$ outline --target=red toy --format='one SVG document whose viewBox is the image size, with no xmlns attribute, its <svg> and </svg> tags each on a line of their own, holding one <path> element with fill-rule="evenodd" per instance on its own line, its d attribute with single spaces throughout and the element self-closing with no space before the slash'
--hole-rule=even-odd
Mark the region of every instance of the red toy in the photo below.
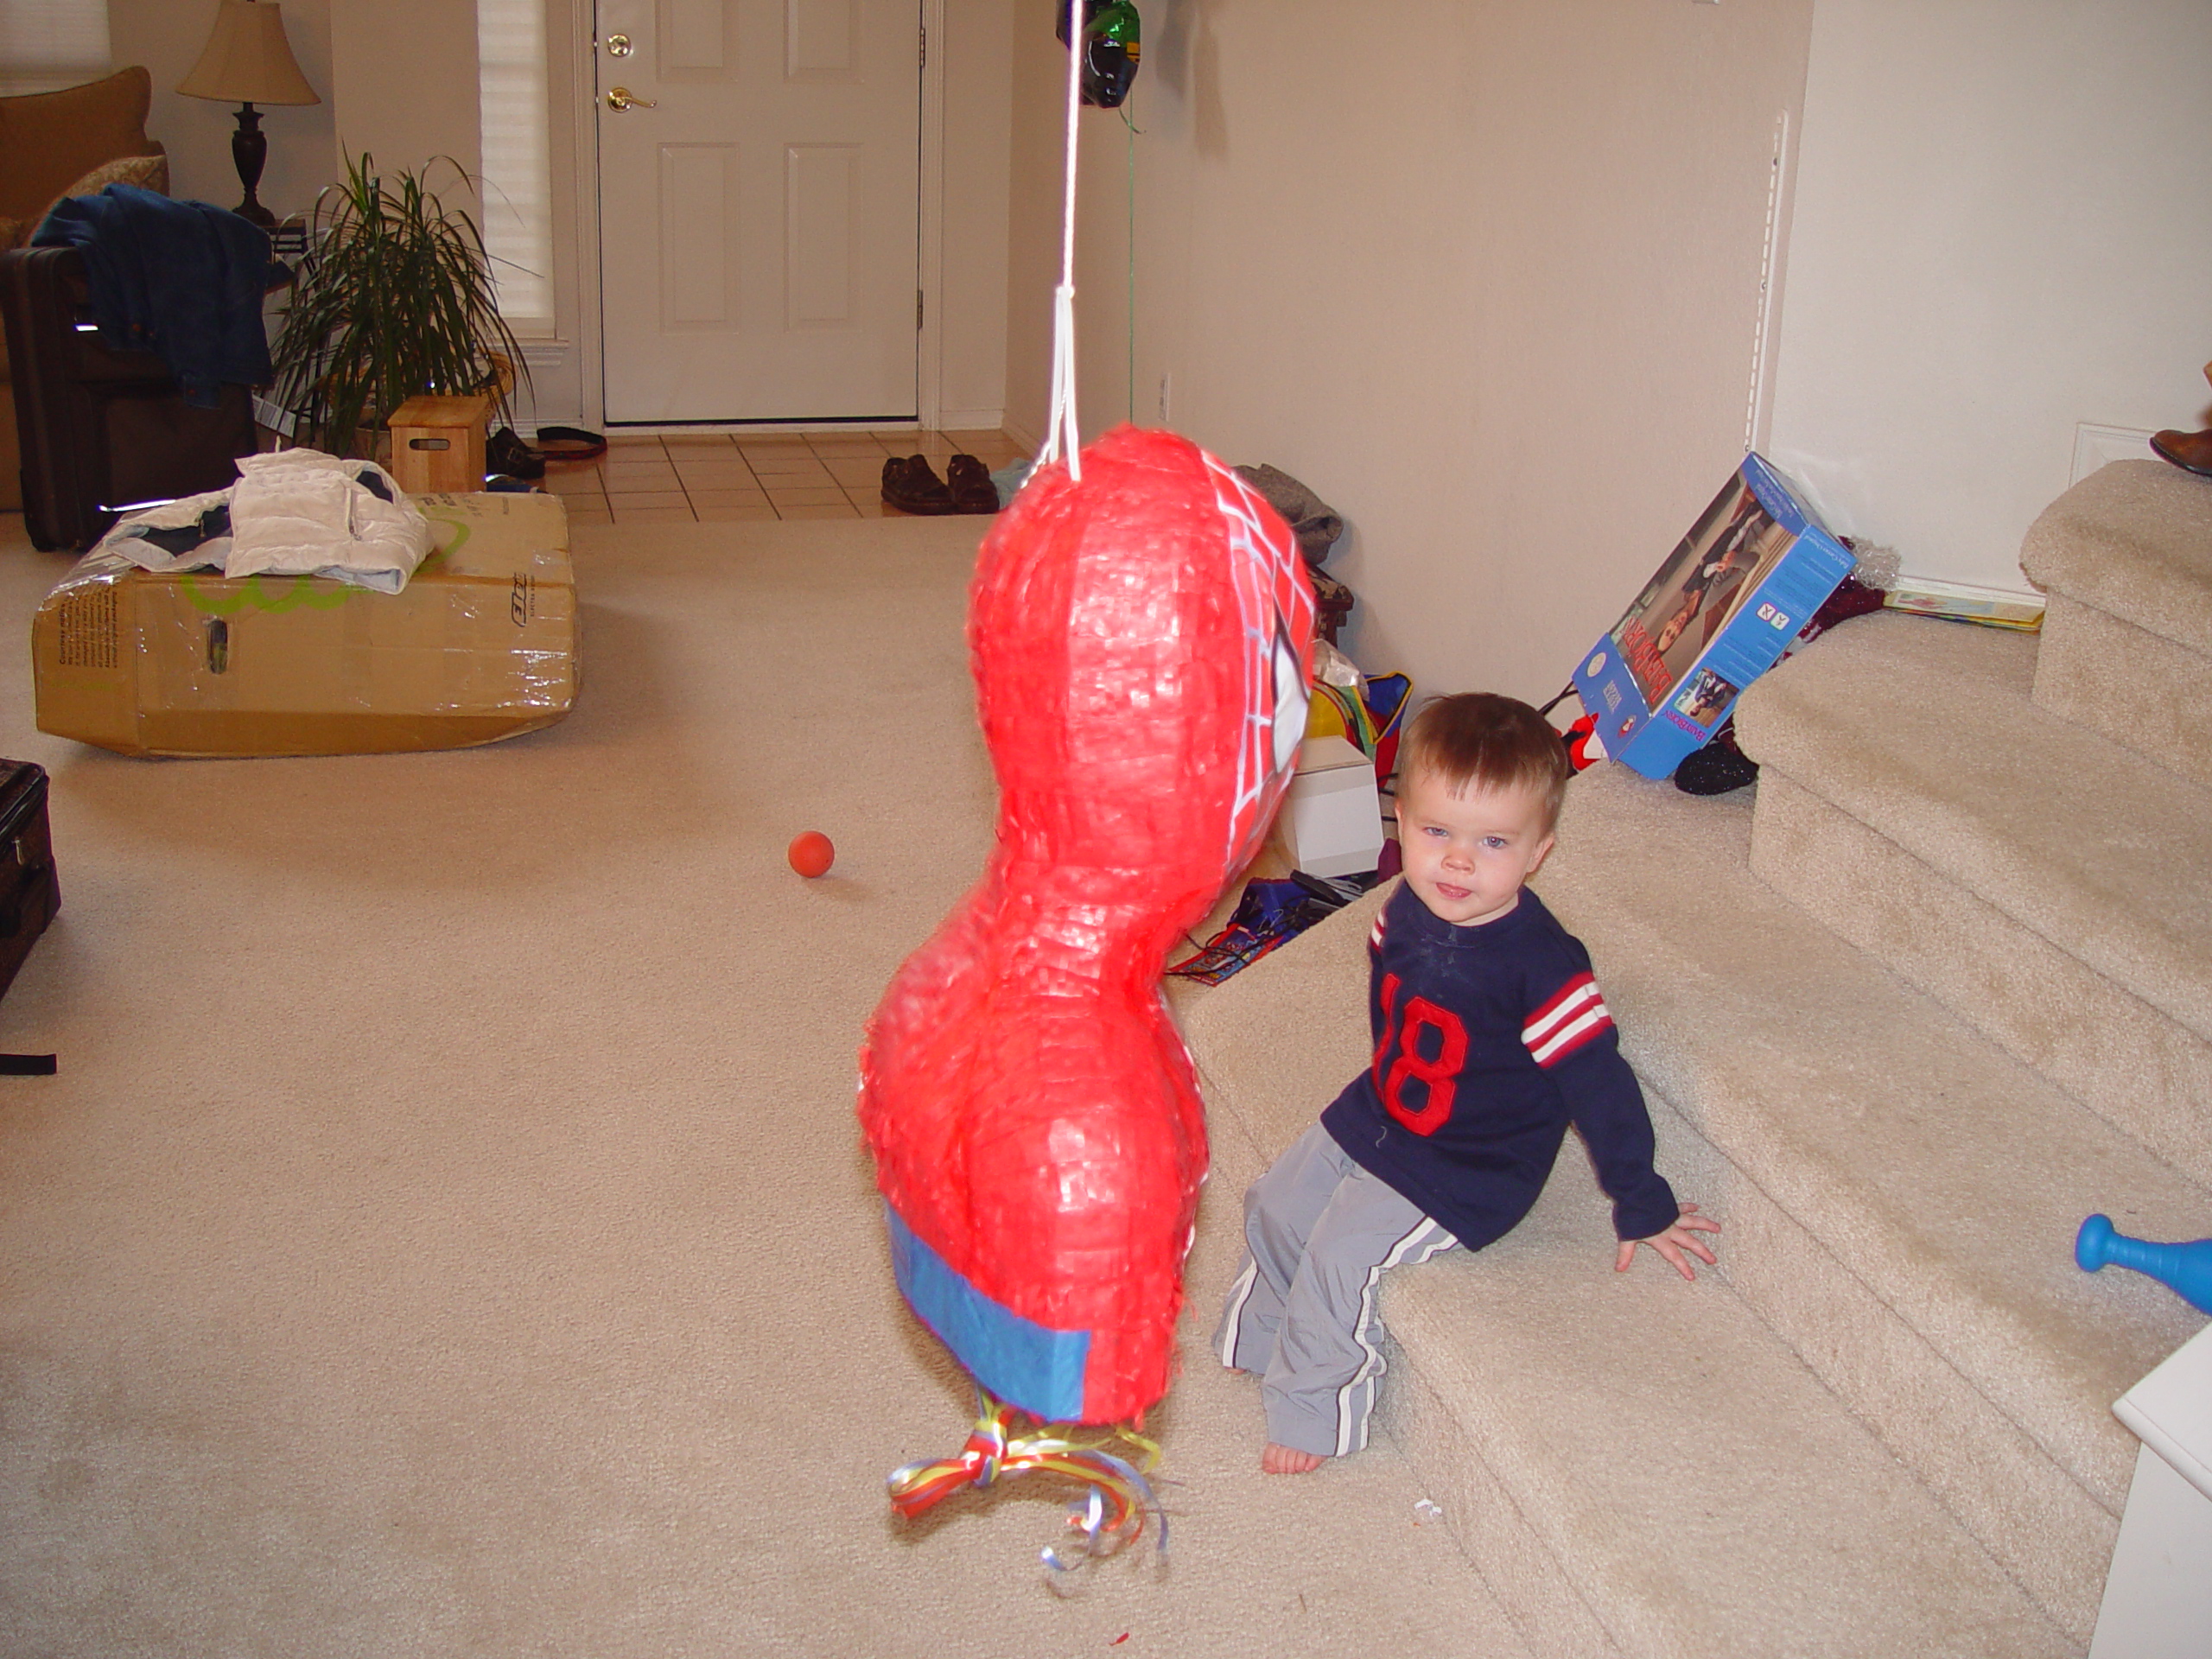
<svg viewBox="0 0 2212 1659">
<path fill-rule="evenodd" d="M 787 848 L 787 859 L 792 869 L 803 877 L 812 879 L 824 875 L 832 866 L 835 857 L 834 845 L 827 836 L 810 830 L 796 836 Z"/>
<path fill-rule="evenodd" d="M 988 1392 L 1044 1422 L 1135 1421 L 1165 1394 L 1207 1143 L 1193 1070 L 1158 990 L 1166 955 L 1255 850 L 1290 775 L 1304 731 L 1314 601 L 1291 531 L 1230 470 L 1180 436 L 1122 427 L 1084 450 L 1080 482 L 1058 461 L 1035 474 L 984 541 L 972 591 L 969 635 L 982 724 L 1001 788 L 996 847 L 977 886 L 892 980 L 861 1049 L 859 1110 L 887 1203 L 895 1272 L 906 1300 Z"/>
</svg>

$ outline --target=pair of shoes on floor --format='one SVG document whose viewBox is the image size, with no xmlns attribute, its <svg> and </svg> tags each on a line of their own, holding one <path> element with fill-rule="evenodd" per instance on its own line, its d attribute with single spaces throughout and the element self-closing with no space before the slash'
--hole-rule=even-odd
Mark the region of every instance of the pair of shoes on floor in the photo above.
<svg viewBox="0 0 2212 1659">
<path fill-rule="evenodd" d="M 998 491 L 983 463 L 972 454 L 957 454 L 949 460 L 945 479 L 939 479 L 924 455 L 887 459 L 882 474 L 881 498 L 885 504 L 906 513 L 927 516 L 995 513 L 999 509 Z"/>
<path fill-rule="evenodd" d="M 2177 429 L 2163 430 L 2154 435 L 2150 441 L 2152 448 L 2162 458 L 2172 464 L 2196 474 L 2212 477 L 2212 429 L 2192 433 L 2185 433 Z"/>
</svg>

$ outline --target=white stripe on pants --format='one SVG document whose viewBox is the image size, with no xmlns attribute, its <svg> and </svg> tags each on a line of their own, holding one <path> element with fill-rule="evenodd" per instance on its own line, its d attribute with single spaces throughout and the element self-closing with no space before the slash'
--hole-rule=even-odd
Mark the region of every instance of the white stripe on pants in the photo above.
<svg viewBox="0 0 2212 1659">
<path fill-rule="evenodd" d="M 1368 1420 L 1386 1363 L 1373 1341 L 1376 1287 L 1382 1270 L 1423 1261 L 1457 1244 L 1454 1236 L 1347 1156 L 1318 1122 L 1246 1192 L 1246 1257 L 1215 1338 L 1215 1351 L 1225 1365 L 1262 1373 L 1269 1440 L 1278 1444 L 1321 1455 L 1343 1455 L 1366 1445 Z"/>
</svg>

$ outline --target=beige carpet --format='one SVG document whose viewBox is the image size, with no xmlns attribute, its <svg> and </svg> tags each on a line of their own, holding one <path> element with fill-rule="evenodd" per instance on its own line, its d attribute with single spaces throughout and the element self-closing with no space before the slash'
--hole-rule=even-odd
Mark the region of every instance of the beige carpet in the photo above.
<svg viewBox="0 0 2212 1659">
<path fill-rule="evenodd" d="M 1751 868 L 1847 940 L 1872 953 L 2202 1187 L 2212 1187 L 2212 906 L 2202 878 L 2212 861 L 2212 793 L 2192 782 L 2049 712 L 2028 696 L 2047 642 L 1991 628 L 1931 627 L 1924 619 L 1885 614 L 1854 625 L 1847 650 L 1804 653 L 1747 698 L 1738 721 L 1746 748 L 1762 762 Z M 2132 1469 L 2133 1436 L 2121 1438 Z"/>
<path fill-rule="evenodd" d="M 2212 692 L 2207 690 L 2206 656 L 2212 652 L 2212 482 L 2156 460 L 2109 464 L 2071 487 L 2039 516 L 2023 541 L 2023 569 L 2046 593 L 2048 609 L 2036 661 L 2034 698 L 2037 704 L 2201 784 L 2212 784 Z"/>
<path fill-rule="evenodd" d="M 897 1299 L 850 1103 L 855 1037 L 885 978 L 973 877 L 989 835 L 990 778 L 971 722 L 961 629 L 973 523 L 878 522 L 581 529 L 575 539 L 588 638 L 584 702 L 563 726 L 480 751 L 421 756 L 232 762 L 132 762 L 35 734 L 23 650 L 0 654 L 0 752 L 48 766 L 66 910 L 0 1008 L 0 1049 L 58 1051 L 58 1077 L 0 1080 L 0 1655 L 22 1656 L 755 1655 L 1516 1655 L 1522 1650 L 1443 1527 L 1415 1525 L 1421 1488 L 1388 1445 L 1301 1480 L 1259 1476 L 1257 1395 L 1206 1361 L 1203 1327 L 1232 1269 L 1236 1200 L 1256 1154 L 1222 1134 L 1192 1267 L 1185 1376 L 1159 1416 L 1175 1526 L 1170 1565 L 1125 1556 L 1060 1599 L 1042 1586 L 1037 1551 L 1060 1537 L 1061 1491 L 1013 1487 L 912 1527 L 889 1516 L 881 1481 L 896 1464 L 956 1449 L 969 1414 L 958 1374 Z M 12 517 L 0 553 L 0 613 L 16 640 L 63 560 L 30 551 Z M 805 885 L 782 867 L 784 842 L 807 826 L 836 838 L 835 875 Z"/>
</svg>

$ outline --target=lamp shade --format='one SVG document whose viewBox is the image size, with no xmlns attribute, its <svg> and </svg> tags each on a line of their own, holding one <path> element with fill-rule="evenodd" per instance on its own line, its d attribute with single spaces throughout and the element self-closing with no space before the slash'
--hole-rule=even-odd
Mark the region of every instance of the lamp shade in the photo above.
<svg viewBox="0 0 2212 1659">
<path fill-rule="evenodd" d="M 224 102 L 268 105 L 314 105 L 321 100 L 296 64 L 283 29 L 280 5 L 270 0 L 220 0 L 214 29 L 199 60 L 176 89 L 179 93 Z"/>
</svg>

